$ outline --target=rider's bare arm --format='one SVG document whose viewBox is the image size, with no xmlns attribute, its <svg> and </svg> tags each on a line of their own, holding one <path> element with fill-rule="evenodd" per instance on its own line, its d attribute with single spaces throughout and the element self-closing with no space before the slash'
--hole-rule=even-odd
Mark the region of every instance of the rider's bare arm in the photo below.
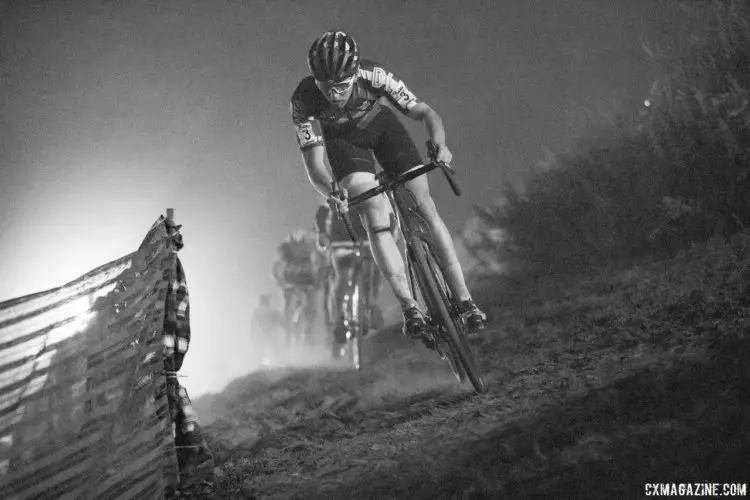
<svg viewBox="0 0 750 500">
<path fill-rule="evenodd" d="M 435 144 L 444 147 L 446 142 L 445 131 L 442 119 L 437 112 L 424 102 L 418 102 L 408 111 L 407 116 L 413 119 L 424 123 L 430 140 Z"/>
<path fill-rule="evenodd" d="M 302 152 L 303 162 L 309 179 L 314 188 L 324 197 L 328 197 L 331 193 L 331 184 L 333 180 L 325 164 L 325 148 L 321 145 L 316 145 Z"/>
<path fill-rule="evenodd" d="M 435 159 L 446 163 L 450 163 L 452 159 L 452 154 L 446 144 L 446 137 L 445 130 L 442 119 L 437 112 L 424 102 L 419 102 L 412 106 L 406 114 L 413 119 L 424 123 L 430 140 L 437 146 L 437 155 Z"/>
</svg>

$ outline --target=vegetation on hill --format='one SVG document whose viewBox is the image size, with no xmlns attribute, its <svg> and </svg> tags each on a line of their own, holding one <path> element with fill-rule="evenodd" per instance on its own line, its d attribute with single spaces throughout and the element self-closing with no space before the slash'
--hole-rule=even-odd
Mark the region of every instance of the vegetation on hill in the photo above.
<svg viewBox="0 0 750 500">
<path fill-rule="evenodd" d="M 648 109 L 633 120 L 617 114 L 611 120 L 592 123 L 581 136 L 574 139 L 568 152 L 557 154 L 551 168 L 531 169 L 523 197 L 511 188 L 505 190 L 504 204 L 476 207 L 476 212 L 486 224 L 488 235 L 474 251 L 491 252 L 518 272 L 577 272 L 652 255 L 669 255 L 691 243 L 718 235 L 730 235 L 750 226 L 750 104 L 750 18 L 746 7 L 733 2 L 713 2 L 699 10 L 690 10 L 693 32 L 675 39 L 672 48 L 660 49 L 643 42 L 644 51 L 651 57 L 657 74 L 648 99 Z M 504 238 L 492 237 L 500 231 Z"/>
</svg>

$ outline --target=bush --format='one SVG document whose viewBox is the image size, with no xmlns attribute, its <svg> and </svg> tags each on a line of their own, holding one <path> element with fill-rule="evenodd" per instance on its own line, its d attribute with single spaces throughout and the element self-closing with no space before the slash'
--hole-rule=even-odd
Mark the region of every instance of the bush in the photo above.
<svg viewBox="0 0 750 500">
<path fill-rule="evenodd" d="M 494 249 L 512 268 L 531 273 L 573 272 L 652 254 L 664 255 L 717 234 L 731 235 L 750 223 L 748 165 L 750 110 L 747 103 L 750 84 L 750 32 L 747 11 L 734 2 L 727 5 L 713 1 L 703 12 L 688 11 L 694 21 L 701 20 L 701 25 L 682 37 L 667 51 L 643 45 L 653 61 L 659 75 L 652 89 L 649 112 L 629 123 L 619 114 L 605 123 L 591 124 L 586 134 L 571 141 L 570 152 L 556 155 L 553 168 L 537 170 L 527 182 L 525 196 L 506 188 L 506 203 L 475 208 L 489 231 L 502 230 L 507 237 L 501 248 Z M 489 237 L 482 244 L 491 245 Z"/>
</svg>

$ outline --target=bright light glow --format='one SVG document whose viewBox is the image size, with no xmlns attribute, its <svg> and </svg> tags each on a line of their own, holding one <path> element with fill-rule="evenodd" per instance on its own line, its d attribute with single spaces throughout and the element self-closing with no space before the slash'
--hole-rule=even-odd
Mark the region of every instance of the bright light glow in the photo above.
<svg viewBox="0 0 750 500">
<path fill-rule="evenodd" d="M 0 365 L 19 361 L 28 357 L 33 357 L 21 365 L 0 375 L 0 387 L 15 381 L 21 380 L 33 374 L 35 371 L 49 367 L 57 351 L 55 348 L 41 354 L 44 349 L 84 331 L 97 314 L 90 310 L 89 294 L 73 300 L 63 305 L 37 315 L 17 325 L 0 330 L 0 338 L 4 341 L 20 338 L 58 322 L 62 324 L 36 339 L 5 350 L 0 352 Z M 0 401 L 0 410 L 14 404 L 19 399 L 43 388 L 49 375 L 45 374 L 31 380 L 28 385 L 3 397 Z M 63 292 L 49 296 L 42 300 L 32 301 L 35 309 L 65 298 Z M 105 293 L 102 289 L 98 293 Z"/>
</svg>

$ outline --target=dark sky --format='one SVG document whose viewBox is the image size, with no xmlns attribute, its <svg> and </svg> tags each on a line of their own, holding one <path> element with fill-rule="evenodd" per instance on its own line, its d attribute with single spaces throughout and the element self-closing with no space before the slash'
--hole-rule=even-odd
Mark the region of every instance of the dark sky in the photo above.
<svg viewBox="0 0 750 500">
<path fill-rule="evenodd" d="M 465 195 L 455 199 L 439 176 L 432 181 L 434 195 L 448 227 L 457 232 L 471 212 L 471 204 L 495 200 L 504 177 L 543 157 L 541 147 L 564 149 L 581 107 L 609 106 L 618 97 L 632 107 L 643 100 L 655 75 L 638 42 L 642 33 L 655 40 L 674 29 L 678 17 L 673 2 L 653 0 L 433 1 L 268 1 L 190 0 L 36 1 L 1 2 L 0 51 L 2 75 L 0 129 L 0 300 L 53 287 L 135 249 L 156 216 L 174 206 L 187 243 L 181 254 L 192 296 L 194 341 L 184 369 L 194 394 L 214 389 L 245 370 L 240 359 L 256 294 L 273 288 L 268 270 L 277 244 L 292 227 L 310 227 L 317 198 L 304 173 L 289 114 L 288 99 L 306 73 L 305 57 L 310 43 L 326 29 L 345 29 L 357 39 L 366 58 L 374 59 L 402 77 L 411 90 L 441 113 Z M 421 124 L 408 125 L 421 149 L 426 139 Z"/>
</svg>

